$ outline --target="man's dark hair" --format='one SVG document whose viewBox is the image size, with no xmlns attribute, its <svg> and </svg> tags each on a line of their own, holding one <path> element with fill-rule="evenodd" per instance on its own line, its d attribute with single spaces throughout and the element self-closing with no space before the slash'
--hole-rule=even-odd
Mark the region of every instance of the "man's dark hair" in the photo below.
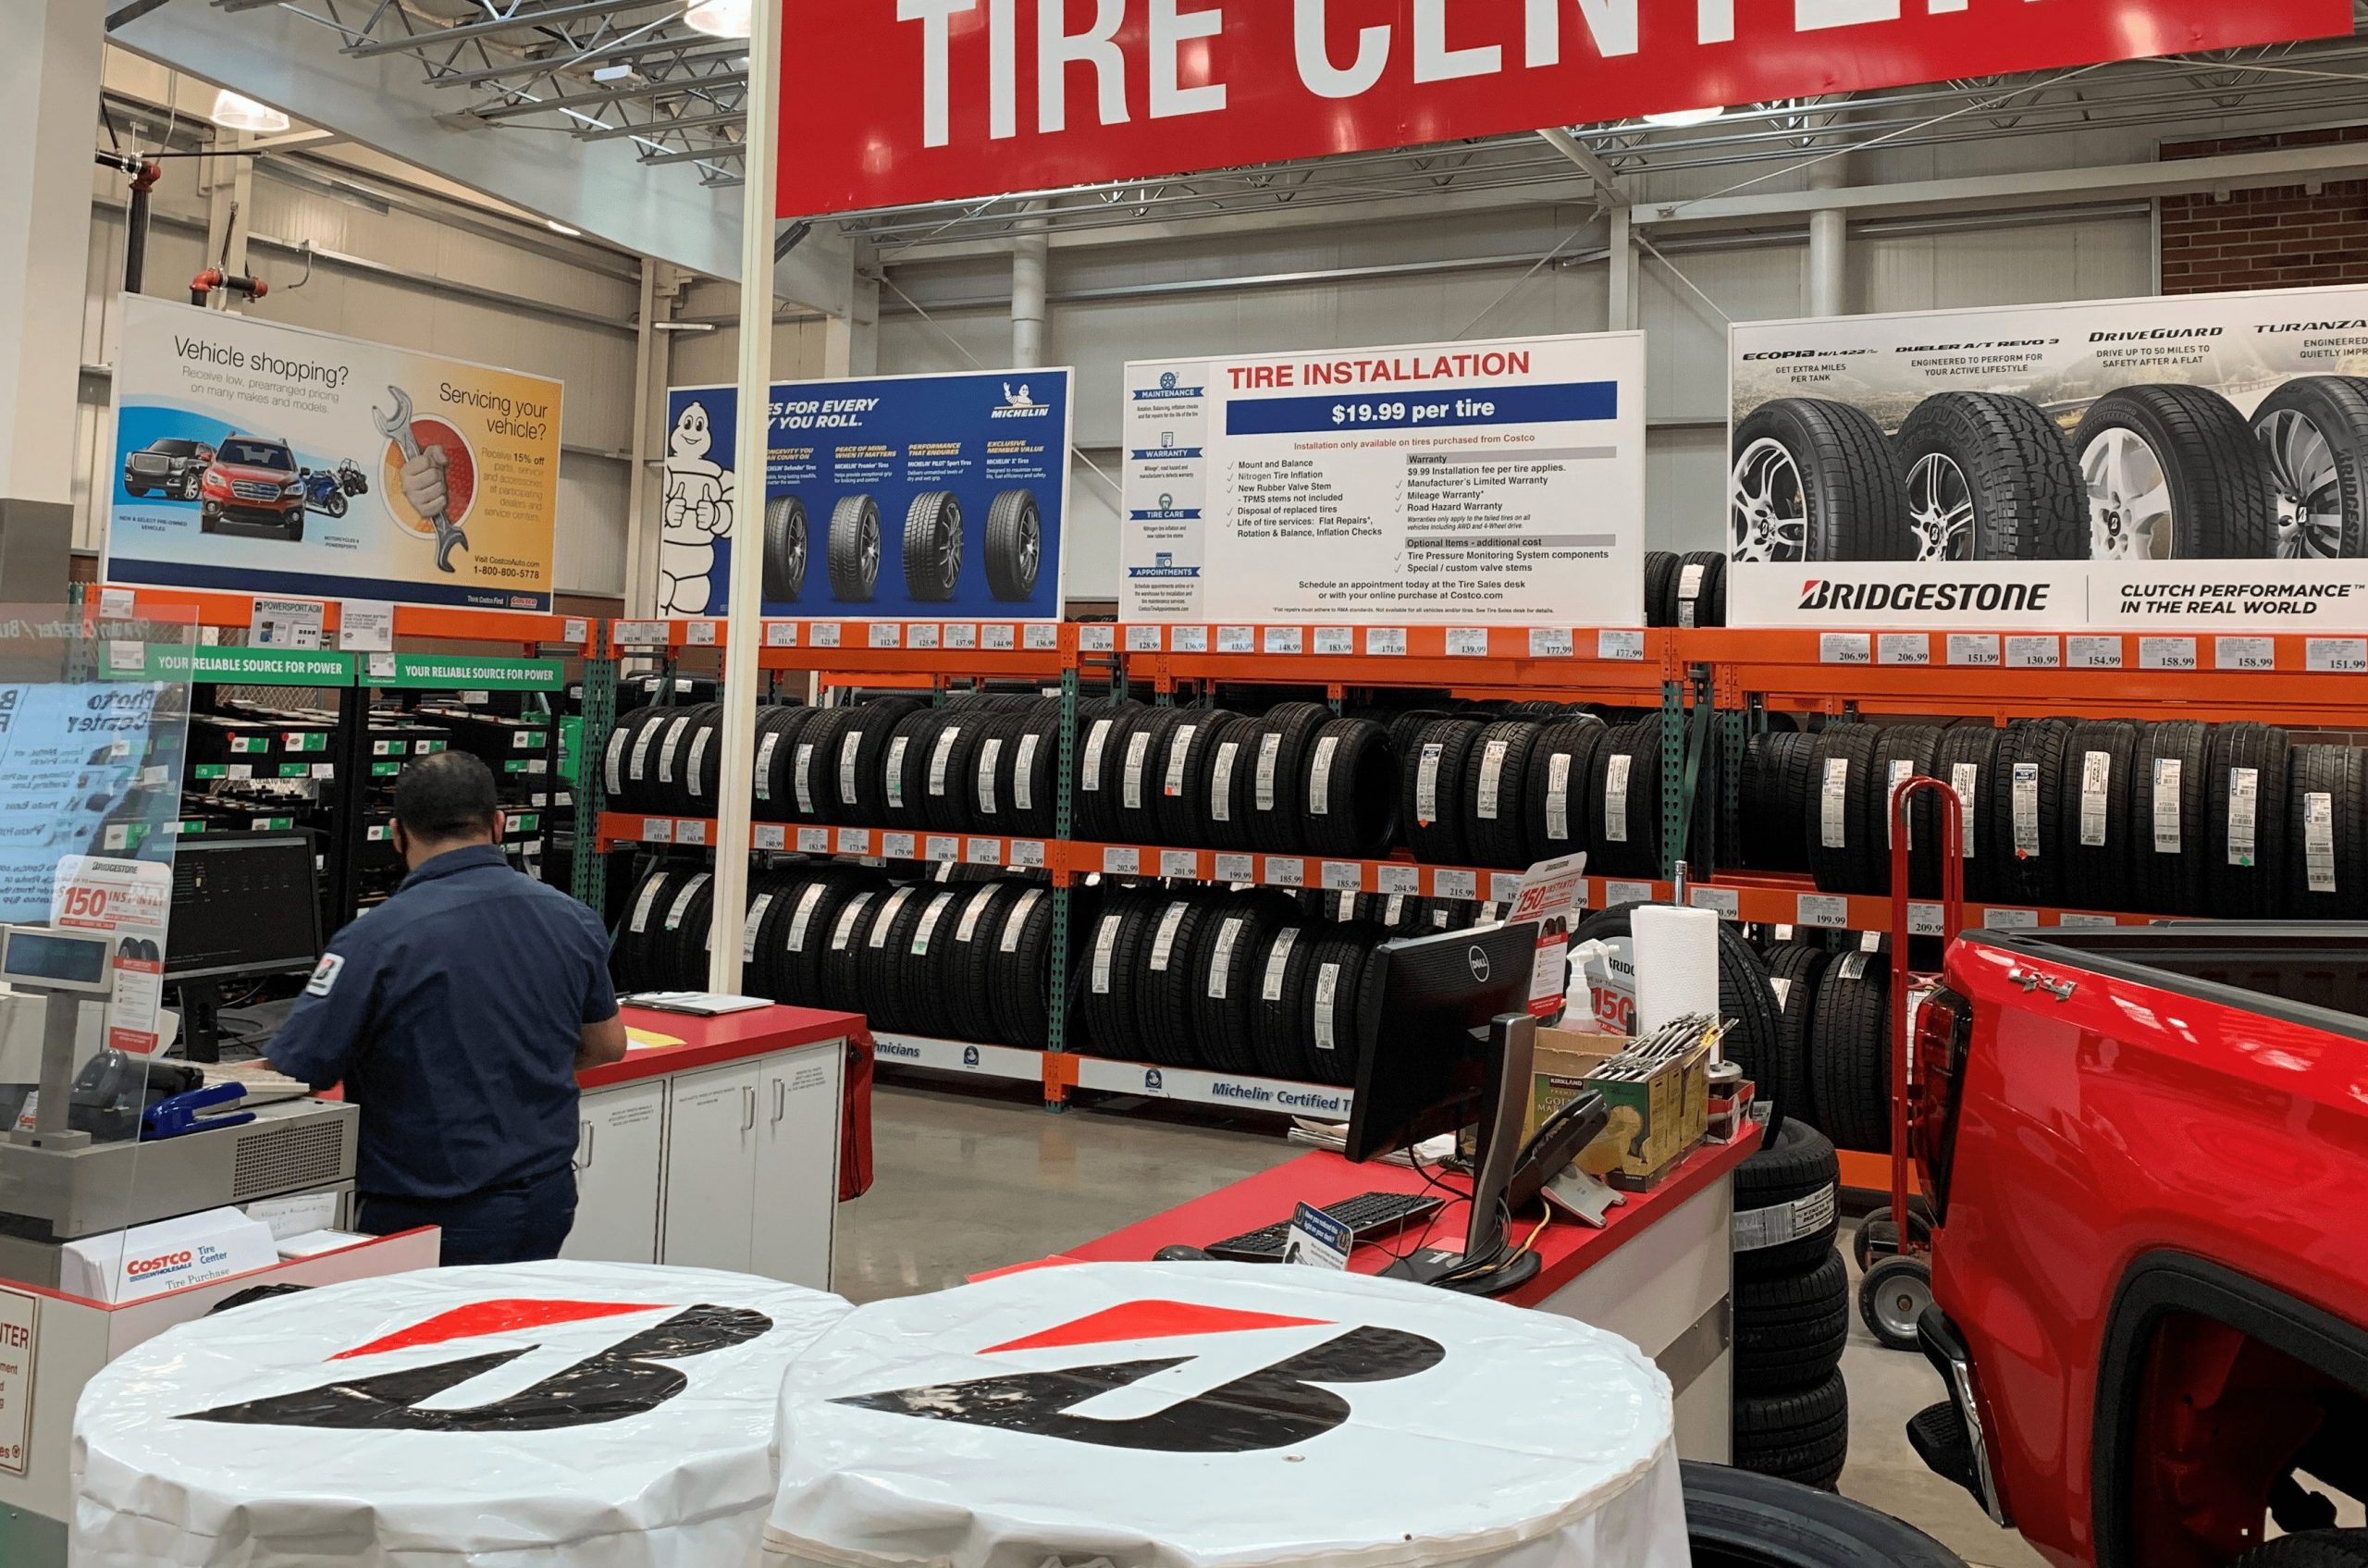
<svg viewBox="0 0 2368 1568">
<path fill-rule="evenodd" d="M 495 778 L 486 763 L 472 754 L 447 750 L 415 761 L 406 768 L 399 780 L 394 796 L 394 816 L 412 836 L 429 841 L 491 835 L 498 804 Z"/>
</svg>

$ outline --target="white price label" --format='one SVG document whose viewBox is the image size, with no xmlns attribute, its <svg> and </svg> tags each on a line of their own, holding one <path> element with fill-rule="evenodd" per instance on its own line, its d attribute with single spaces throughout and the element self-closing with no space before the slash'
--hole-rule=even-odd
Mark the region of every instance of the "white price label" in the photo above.
<svg viewBox="0 0 2368 1568">
<path fill-rule="evenodd" d="M 1256 628 L 1246 626 L 1219 626 L 1216 633 L 1216 650 L 1221 654 L 1245 654 L 1254 651 L 1256 645 Z"/>
<path fill-rule="evenodd" d="M 794 648 L 799 645 L 799 623 L 795 622 L 769 622 L 764 624 L 763 635 L 764 646 L 774 648 Z"/>
<path fill-rule="evenodd" d="M 1575 656 L 1572 632 L 1565 628 L 1532 628 L 1529 633 L 1529 656 L 1534 659 L 1568 659 Z"/>
<path fill-rule="evenodd" d="M 2155 853 L 2177 855 L 2183 851 L 2181 796 L 2183 761 L 2175 758 L 2158 758 L 2153 764 L 2152 813 L 2153 843 Z"/>
<path fill-rule="evenodd" d="M 1930 640 L 1929 635 L 1918 633 L 1883 633 L 1879 639 L 1879 661 L 1885 665 L 1927 666 L 1930 664 Z"/>
<path fill-rule="evenodd" d="M 796 833 L 796 841 L 798 852 L 808 854 L 829 854 L 831 846 L 831 831 L 825 827 L 799 827 Z"/>
<path fill-rule="evenodd" d="M 836 648 L 841 646 L 842 636 L 841 623 L 833 622 L 812 623 L 808 635 L 811 646 L 816 648 Z"/>
<path fill-rule="evenodd" d="M 903 628 L 899 623 L 874 622 L 868 624 L 868 647 L 877 649 L 898 648 L 902 646 Z"/>
<path fill-rule="evenodd" d="M 1301 628 L 1295 626 L 1268 626 L 1264 629 L 1263 648 L 1265 654 L 1296 656 L 1303 652 L 1303 636 Z"/>
<path fill-rule="evenodd" d="M 2335 894 L 2337 890 L 2334 846 L 2332 797 L 2330 793 L 2313 791 L 2304 794 L 2303 833 L 2309 890 L 2315 894 Z"/>
<path fill-rule="evenodd" d="M 1597 633 L 1597 658 L 1608 661 L 1639 662 L 1645 658 L 1645 633 L 1640 630 L 1602 630 Z"/>
<path fill-rule="evenodd" d="M 1057 624 L 1049 623 L 1030 623 L 1025 628 L 1023 646 L 1030 651 L 1053 651 L 1059 648 L 1060 629 Z M 1001 634 L 1000 637 L 989 634 L 988 647 L 1008 648 L 1008 627 L 991 628 L 991 634 Z"/>
<path fill-rule="evenodd" d="M 1041 869 L 1046 864 L 1046 846 L 1042 841 L 1029 841 L 1014 840 L 1009 846 L 1008 866 L 1023 869 Z"/>
<path fill-rule="evenodd" d="M 991 623 L 981 625 L 980 630 L 980 645 L 983 649 L 993 651 L 1009 651 L 1015 648 L 1016 628 L 1009 624 Z M 1043 630 L 1054 633 L 1056 644 L 1057 633 L 1055 628 L 1045 626 Z M 1030 647 L 1033 648 L 1035 644 L 1031 636 Z M 1030 626 L 1031 635 L 1038 628 Z"/>
<path fill-rule="evenodd" d="M 2368 638 L 2310 638 L 2306 644 L 2306 662 L 2308 670 L 2316 673 L 2368 673 Z"/>
<path fill-rule="evenodd" d="M 619 646 L 639 648 L 664 647 L 668 639 L 668 627 L 665 622 L 627 621 L 617 623 L 616 636 Z"/>
<path fill-rule="evenodd" d="M 2275 671 L 2276 665 L 2275 639 L 2267 636 L 2215 637 L 2215 668 L 2222 671 L 2258 672 Z"/>
<path fill-rule="evenodd" d="M 1301 858 L 1265 858 L 1264 881 L 1270 885 L 1295 888 L 1305 887 L 1305 861 Z"/>
<path fill-rule="evenodd" d="M 2020 858 L 2040 858 L 2044 851 L 2040 841 L 2039 821 L 2040 769 L 2037 763 L 2018 763 L 2013 765 L 2011 780 L 2011 800 L 2014 829 L 2014 851 Z"/>
<path fill-rule="evenodd" d="M 2163 637 L 2140 637 L 2140 668 L 2149 670 L 2191 671 L 2197 668 L 2197 638 L 2166 636 Z"/>
<path fill-rule="evenodd" d="M 1324 861 L 1320 867 L 1321 885 L 1326 891 L 1360 893 L 1363 886 L 1363 867 L 1355 862 Z"/>
<path fill-rule="evenodd" d="M 953 863 L 960 858 L 961 839 L 957 836 L 927 835 L 923 849 L 923 859 L 939 863 Z"/>
<path fill-rule="evenodd" d="M 2115 916 L 2104 914 L 2068 912 L 2059 916 L 2058 926 L 2062 929 L 2114 929 L 2120 923 Z"/>
<path fill-rule="evenodd" d="M 906 645 L 910 649 L 930 650 L 939 648 L 942 628 L 936 623 L 915 623 L 906 629 Z"/>
<path fill-rule="evenodd" d="M 1625 904 L 1652 902 L 1655 895 L 1655 887 L 1651 883 L 1622 881 L 1612 881 L 1606 883 L 1606 896 L 1607 907 L 1614 907 Z"/>
<path fill-rule="evenodd" d="M 1489 875 L 1489 899 L 1493 902 L 1509 905 L 1518 900 L 1524 877 L 1523 872 L 1492 871 Z M 1642 898 L 1649 898 L 1649 883 L 1633 884 L 1648 890 L 1638 895 Z"/>
<path fill-rule="evenodd" d="M 2228 803 L 2227 863 L 2233 867 L 2251 868 L 2256 865 L 2258 822 L 2260 800 L 2259 770 L 2251 768 L 2230 768 L 2228 774 Z"/>
<path fill-rule="evenodd" d="M 1405 629 L 1393 627 L 1369 627 L 1364 634 L 1364 652 L 1369 657 L 1404 657 L 1408 650 L 1408 638 Z"/>
<path fill-rule="evenodd" d="M 1255 857 L 1250 854 L 1233 853 L 1219 853 L 1215 858 L 1215 880 L 1221 883 L 1250 883 L 1255 881 Z"/>
<path fill-rule="evenodd" d="M 944 628 L 944 646 L 950 650 L 973 650 L 979 646 L 979 628 L 973 623 L 947 623 Z"/>
<path fill-rule="evenodd" d="M 674 842 L 674 823 L 672 819 L 649 818 L 644 821 L 640 836 L 641 842 L 652 844 L 666 844 Z"/>
<path fill-rule="evenodd" d="M 1209 628 L 1203 625 L 1178 625 L 1170 628 L 1171 646 L 1178 653 L 1206 653 L 1209 648 Z"/>
<path fill-rule="evenodd" d="M 1104 874 L 1128 876 L 1140 874 L 1141 865 L 1140 850 L 1132 847 L 1104 846 L 1103 860 Z"/>
<path fill-rule="evenodd" d="M 1164 878 L 1190 879 L 1198 876 L 1198 857 L 1194 851 L 1167 849 L 1160 852 L 1160 875 Z"/>
<path fill-rule="evenodd" d="M 1161 651 L 1164 646 L 1163 626 L 1155 624 L 1131 624 L 1127 627 L 1126 636 L 1128 651 L 1155 653 Z"/>
<path fill-rule="evenodd" d="M 2063 644 L 2057 636 L 2021 635 L 2005 637 L 2005 666 L 2016 669 L 2055 669 L 2063 666 Z"/>
<path fill-rule="evenodd" d="M 1079 631 L 1079 648 L 1087 652 L 1111 652 L 1116 649 L 1116 628 L 1111 623 L 1095 623 L 1082 626 Z"/>
<path fill-rule="evenodd" d="M 675 825 L 676 835 L 675 842 L 680 846 L 702 846 L 709 843 L 710 823 L 700 820 L 681 820 Z"/>
<path fill-rule="evenodd" d="M 1950 665 L 1967 667 L 2002 667 L 2001 638 L 1994 635 L 1970 634 L 1949 634 L 1947 640 L 1947 658 Z"/>
<path fill-rule="evenodd" d="M 1697 887 L 1690 891 L 1690 901 L 1693 907 L 1712 910 L 1727 920 L 1740 920 L 1740 894 L 1736 890 Z"/>
<path fill-rule="evenodd" d="M 835 853 L 845 856 L 868 857 L 871 852 L 871 833 L 870 830 L 848 828 L 841 828 L 835 833 Z"/>
<path fill-rule="evenodd" d="M 1315 627 L 1314 634 L 1314 651 L 1319 655 L 1349 655 L 1354 652 L 1354 630 L 1349 627 Z"/>
<path fill-rule="evenodd" d="M 2039 922 L 2037 911 L 2032 909 L 2012 908 L 1987 908 L 1982 911 L 1982 924 L 1988 929 L 2009 930 L 2027 930 L 2037 929 Z"/>
<path fill-rule="evenodd" d="M 1870 634 L 1862 633 L 1830 632 L 1819 635 L 1819 661 L 1824 664 L 1847 665 L 1868 665 L 1872 659 Z"/>
<path fill-rule="evenodd" d="M 1823 848 L 1836 850 L 1848 848 L 1849 762 L 1846 758 L 1835 757 L 1827 759 L 1820 793 L 1820 844 Z"/>
<path fill-rule="evenodd" d="M 969 864 L 980 866 L 999 867 L 1004 863 L 1004 846 L 1002 840 L 991 838 L 972 838 L 968 841 L 967 858 Z"/>
<path fill-rule="evenodd" d="M 717 623 L 711 620 L 695 620 L 684 623 L 684 646 L 701 647 L 715 647 L 718 639 Z"/>
<path fill-rule="evenodd" d="M 783 824 L 755 824 L 752 829 L 752 848 L 760 851 L 785 851 L 787 845 L 787 830 Z"/>
<path fill-rule="evenodd" d="M 1446 652 L 1449 657 L 1483 658 L 1487 656 L 1489 648 L 1488 632 L 1486 627 L 1452 627 L 1446 631 Z"/>
<path fill-rule="evenodd" d="M 1943 910 L 1941 905 L 1930 903 L 1912 903 L 1909 907 L 1909 931 L 1912 935 L 1928 936 L 1940 936 L 1945 934 L 1943 928 Z"/>
<path fill-rule="evenodd" d="M 894 860 L 913 860 L 919 858 L 918 835 L 908 833 L 882 833 L 880 853 L 883 858 Z"/>
<path fill-rule="evenodd" d="M 1383 863 L 1375 869 L 1377 893 L 1387 895 L 1420 896 L 1421 875 L 1419 868 Z"/>
<path fill-rule="evenodd" d="M 1848 923 L 1847 901 L 1844 897 L 1805 894 L 1797 895 L 1795 925 L 1818 929 L 1844 929 Z"/>
<path fill-rule="evenodd" d="M 1438 898 L 1472 902 L 1478 901 L 1477 873 L 1470 870 L 1441 869 L 1433 873 L 1433 895 Z"/>
<path fill-rule="evenodd" d="M 2066 666 L 2078 670 L 2118 669 L 2123 667 L 2123 640 L 2116 636 L 2076 636 L 2066 638 L 2067 650 Z"/>
<path fill-rule="evenodd" d="M 2089 750 L 2082 758 L 2080 820 L 2080 843 L 2085 847 L 2103 847 L 2107 842 L 2108 799 L 2111 785 L 2112 759 L 2110 752 Z"/>
</svg>

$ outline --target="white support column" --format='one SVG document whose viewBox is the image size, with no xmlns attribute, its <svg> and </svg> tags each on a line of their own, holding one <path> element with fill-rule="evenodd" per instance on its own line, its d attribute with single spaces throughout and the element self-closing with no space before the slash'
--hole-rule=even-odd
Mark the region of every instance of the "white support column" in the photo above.
<svg viewBox="0 0 2368 1568">
<path fill-rule="evenodd" d="M 846 315 L 829 315 L 824 326 L 824 376 L 834 377 L 873 376 L 879 369 L 878 328 L 881 290 L 877 278 L 859 270 L 855 274 L 850 293 L 850 308 Z"/>
<path fill-rule="evenodd" d="M 648 618 L 656 615 L 657 547 L 662 528 L 651 526 L 653 504 L 660 493 L 650 471 L 653 432 L 651 423 L 662 384 L 660 364 L 668 353 L 667 335 L 655 329 L 660 296 L 656 276 L 662 264 L 644 255 L 640 264 L 633 419 L 625 548 L 624 611 L 629 618 Z"/>
<path fill-rule="evenodd" d="M 1814 209 L 1810 214 L 1807 258 L 1807 315 L 1821 317 L 1848 315 L 1848 213 L 1838 207 Z M 1812 192 L 1838 191 L 1847 186 L 1849 155 L 1834 151 L 1841 143 L 1838 138 L 1816 144 L 1819 151 L 1829 154 L 1809 168 L 1806 184 Z M 1820 130 L 1839 130 L 1846 117 L 1837 112 L 1816 117 Z"/>
<path fill-rule="evenodd" d="M 1639 324 L 1638 271 L 1639 255 L 1633 218 L 1633 208 L 1616 205 L 1609 210 L 1609 278 L 1607 330 L 1633 331 Z"/>
<path fill-rule="evenodd" d="M 1019 236 L 1014 242 L 1012 278 L 1013 367 L 1032 368 L 1045 364 L 1047 332 L 1050 239 L 1048 220 L 1039 215 L 1021 219 Z"/>
<path fill-rule="evenodd" d="M 709 982 L 712 991 L 735 994 L 740 988 L 752 833 L 754 734 L 761 636 L 764 518 L 773 375 L 774 253 L 781 80 L 782 0 L 757 0 L 751 8 L 742 235 L 736 465 L 743 477 L 737 496 L 725 656 L 720 794 Z"/>
<path fill-rule="evenodd" d="M 0 161 L 0 602 L 58 603 L 66 594 L 71 535 L 79 368 L 82 359 L 96 126 L 105 44 L 104 6 L 88 0 L 12 0 L 0 70 L 0 141 L 9 151 Z"/>
</svg>

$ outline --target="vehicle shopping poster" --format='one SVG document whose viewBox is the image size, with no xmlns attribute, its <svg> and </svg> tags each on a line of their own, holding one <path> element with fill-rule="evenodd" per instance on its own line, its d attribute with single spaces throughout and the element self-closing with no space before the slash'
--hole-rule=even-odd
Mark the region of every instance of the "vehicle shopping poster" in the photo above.
<svg viewBox="0 0 2368 1568">
<path fill-rule="evenodd" d="M 2368 374 L 2368 290 L 2343 289 L 2159 298 L 1739 325 L 1731 329 L 1730 624 L 1832 628 L 1911 625 L 2115 631 L 2368 632 L 2368 389 L 2351 378 Z M 1958 662 L 2000 663 L 1997 639 L 1958 638 L 1950 654 Z M 2358 668 L 2362 654 L 2329 650 L 2330 668 Z M 2052 643 L 2020 661 L 2060 659 Z M 2183 643 L 2163 658 L 2193 660 Z M 2090 655 L 2119 661 L 2117 644 Z"/>
<path fill-rule="evenodd" d="M 552 591 L 562 386 L 555 381 L 140 296 L 125 296 L 114 387 L 117 432 L 103 572 L 105 582 L 486 608 L 548 611 Z"/>
<path fill-rule="evenodd" d="M 773 389 L 766 496 L 762 511 L 743 507 L 736 447 L 738 390 L 730 385 L 670 390 L 660 586 L 661 613 L 684 618 L 723 614 L 734 549 L 762 549 L 765 614 L 783 618 L 842 613 L 882 621 L 967 616 L 1058 620 L 1063 612 L 1063 530 L 1067 512 L 1074 372 L 1061 368 L 778 383 Z"/>
<path fill-rule="evenodd" d="M 1644 618 L 1646 423 L 1644 336 L 1628 333 L 1300 352 L 1242 359 L 1129 363 L 1125 377 L 1126 463 L 1121 619 L 1132 621 L 1367 621 L 1642 625 Z"/>
</svg>

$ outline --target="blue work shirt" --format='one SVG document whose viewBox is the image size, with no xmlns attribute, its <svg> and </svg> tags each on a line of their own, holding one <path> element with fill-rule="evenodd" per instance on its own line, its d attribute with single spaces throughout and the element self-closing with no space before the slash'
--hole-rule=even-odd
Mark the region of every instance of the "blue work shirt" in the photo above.
<svg viewBox="0 0 2368 1568">
<path fill-rule="evenodd" d="M 266 1056 L 278 1069 L 320 1089 L 339 1082 L 361 1112 L 358 1190 L 369 1195 L 447 1200 L 549 1175 L 571 1163 L 578 1143 L 575 1064 L 583 1025 L 611 1019 L 619 1010 L 608 971 L 608 938 L 598 917 L 574 899 L 511 868 L 500 848 L 487 845 L 443 853 L 410 874 L 390 899 L 339 932 Z"/>
</svg>

